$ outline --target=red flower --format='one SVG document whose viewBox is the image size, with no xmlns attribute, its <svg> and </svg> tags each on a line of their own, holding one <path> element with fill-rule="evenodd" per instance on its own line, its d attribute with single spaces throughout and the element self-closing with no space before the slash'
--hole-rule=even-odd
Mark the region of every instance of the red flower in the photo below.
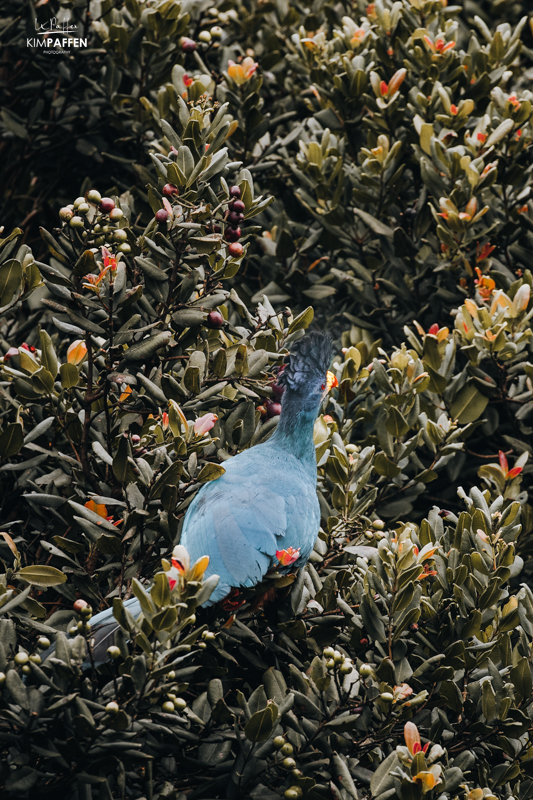
<svg viewBox="0 0 533 800">
<path fill-rule="evenodd" d="M 430 328 L 428 332 L 428 333 L 432 335 L 436 335 L 437 334 L 439 329 L 439 325 L 436 323 L 434 323 Z"/>
<path fill-rule="evenodd" d="M 458 109 L 456 105 L 452 104 L 450 107 L 450 113 L 455 116 L 458 112 Z"/>
<path fill-rule="evenodd" d="M 186 87 L 189 87 L 193 82 L 193 78 L 192 78 L 187 74 L 185 73 L 183 76 L 183 82 Z"/>
<path fill-rule="evenodd" d="M 487 134 L 480 132 L 478 132 L 477 135 L 477 140 L 482 144 L 484 144 L 487 138 Z"/>
</svg>

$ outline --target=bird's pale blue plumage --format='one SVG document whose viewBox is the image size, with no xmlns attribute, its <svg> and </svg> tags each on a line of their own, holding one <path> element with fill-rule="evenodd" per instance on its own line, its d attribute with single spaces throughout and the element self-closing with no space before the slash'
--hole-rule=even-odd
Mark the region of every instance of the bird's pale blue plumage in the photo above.
<svg viewBox="0 0 533 800">
<path fill-rule="evenodd" d="M 313 428 L 325 387 L 326 373 L 331 355 L 331 344 L 327 337 L 317 333 L 309 335 L 295 345 L 281 381 L 285 386 L 281 416 L 276 432 L 268 441 L 247 450 L 223 463 L 225 473 L 218 479 L 203 486 L 190 505 L 184 523 L 181 542 L 189 552 L 192 562 L 207 554 L 210 560 L 206 575 L 219 574 L 220 580 L 209 601 L 210 605 L 223 598 L 235 587 L 250 587 L 260 582 L 269 569 L 279 566 L 275 551 L 292 547 L 301 551 L 296 567 L 306 563 L 315 544 L 320 522 L 320 510 L 316 492 L 317 472 L 313 436 Z"/>
</svg>

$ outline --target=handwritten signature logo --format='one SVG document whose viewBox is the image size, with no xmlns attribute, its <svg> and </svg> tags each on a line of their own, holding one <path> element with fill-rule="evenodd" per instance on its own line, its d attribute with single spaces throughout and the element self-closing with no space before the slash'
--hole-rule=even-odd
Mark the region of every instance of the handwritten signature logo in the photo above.
<svg viewBox="0 0 533 800">
<path fill-rule="evenodd" d="M 52 17 L 49 21 L 38 25 L 37 19 L 35 22 L 35 29 L 38 34 L 48 36 L 52 33 L 57 32 L 67 35 L 77 30 L 78 25 L 74 24 L 72 25 L 65 21 L 59 24 L 58 25 L 56 17 Z"/>
</svg>

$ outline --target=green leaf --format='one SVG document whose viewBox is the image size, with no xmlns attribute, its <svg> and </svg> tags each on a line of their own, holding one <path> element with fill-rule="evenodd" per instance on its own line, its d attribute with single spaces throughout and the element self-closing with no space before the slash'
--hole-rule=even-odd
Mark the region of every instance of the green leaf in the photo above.
<svg viewBox="0 0 533 800">
<path fill-rule="evenodd" d="M 289 327 L 288 331 L 289 335 L 303 329 L 307 329 L 313 320 L 314 316 L 314 310 L 312 306 L 307 307 L 307 308 L 294 318 Z"/>
<path fill-rule="evenodd" d="M 8 458 L 16 454 L 22 447 L 24 439 L 22 425 L 19 423 L 14 423 L 7 426 L 5 430 L 0 435 L 0 458 Z"/>
<path fill-rule="evenodd" d="M 167 344 L 172 335 L 170 331 L 165 331 L 145 339 L 131 346 L 124 354 L 124 358 L 128 361 L 140 361 L 149 360 L 159 348 Z"/>
<path fill-rule="evenodd" d="M 478 419 L 483 413 L 488 403 L 489 398 L 481 393 L 473 384 L 468 384 L 463 387 L 455 398 L 451 405 L 450 412 L 450 416 L 461 424 L 471 423 Z"/>
<path fill-rule="evenodd" d="M 15 259 L 11 259 L 0 266 L 0 306 L 8 305 L 12 300 L 15 293 L 20 286 L 22 281 L 22 265 Z"/>
<path fill-rule="evenodd" d="M 374 470 L 380 475 L 387 477 L 395 477 L 400 474 L 401 470 L 400 467 L 395 464 L 383 453 L 378 453 L 374 461 Z"/>
<path fill-rule="evenodd" d="M 46 587 L 59 585 L 67 581 L 67 576 L 60 570 L 52 566 L 35 564 L 35 565 L 23 567 L 18 572 L 16 576 L 31 584 Z"/>
<path fill-rule="evenodd" d="M 249 741 L 256 742 L 264 741 L 269 738 L 273 731 L 278 715 L 278 707 L 274 702 L 270 701 L 264 709 L 260 710 L 253 714 L 245 726 L 244 733 L 246 737 Z"/>
<path fill-rule="evenodd" d="M 196 478 L 197 481 L 203 483 L 215 480 L 221 477 L 225 473 L 225 469 L 220 465 L 212 463 L 209 463 L 204 465 L 198 474 Z"/>
<path fill-rule="evenodd" d="M 41 363 L 55 379 L 58 372 L 58 360 L 49 334 L 44 330 L 40 330 L 39 332 L 41 348 Z"/>
<path fill-rule="evenodd" d="M 368 213 L 358 208 L 354 208 L 353 211 L 372 231 L 378 235 L 389 237 L 393 237 L 393 229 L 383 223 Z"/>
<path fill-rule="evenodd" d="M 131 477 L 131 468 L 128 461 L 128 457 L 131 455 L 129 441 L 126 437 L 121 437 L 118 449 L 113 459 L 113 472 L 116 478 L 122 485 L 126 484 Z"/>
<path fill-rule="evenodd" d="M 79 373 L 77 367 L 73 364 L 66 363 L 61 365 L 59 371 L 61 384 L 63 389 L 67 389 L 75 387 L 78 383 L 79 379 Z"/>
<path fill-rule="evenodd" d="M 385 425 L 387 431 L 394 437 L 399 438 L 405 435 L 409 431 L 409 426 L 404 416 L 396 407 L 392 406 L 389 410 Z"/>
<path fill-rule="evenodd" d="M 99 270 L 95 260 L 95 254 L 90 250 L 85 250 L 76 263 L 73 268 L 73 272 L 77 277 L 82 277 L 90 273 L 98 273 Z"/>
</svg>

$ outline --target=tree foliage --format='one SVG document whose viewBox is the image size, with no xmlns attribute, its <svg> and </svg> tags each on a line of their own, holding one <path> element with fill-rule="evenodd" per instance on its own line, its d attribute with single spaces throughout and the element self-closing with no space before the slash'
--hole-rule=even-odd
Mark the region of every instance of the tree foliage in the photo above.
<svg viewBox="0 0 533 800">
<path fill-rule="evenodd" d="M 0 736 L 0 786 L 7 797 L 130 798 L 257 798 L 451 800 L 531 798 L 533 596 L 530 589 L 533 516 L 528 497 L 533 409 L 530 252 L 533 242 L 531 187 L 533 28 L 517 4 L 482 3 L 455 7 L 436 0 L 301 6 L 277 0 L 207 3 L 129 0 L 115 6 L 105 0 L 61 8 L 89 37 L 90 47 L 56 59 L 25 44 L 47 12 L 11 0 L 0 31 L 12 69 L 3 66 L 2 148 L 4 237 L 0 242 Z M 314 426 L 322 525 L 309 565 L 294 575 L 269 574 L 261 586 L 207 610 L 199 608 L 213 588 L 199 565 L 189 566 L 172 590 L 167 575 L 186 509 L 202 483 L 219 477 L 225 460 L 268 437 L 278 421 L 272 380 L 291 344 L 317 323 L 335 338 L 334 372 L 338 381 Z M 82 598 L 96 611 L 111 605 L 120 628 L 114 640 L 95 652 Z M 123 603 L 135 594 L 143 613 L 135 620 Z M 258 607 L 258 593 L 273 589 L 277 600 Z M 235 198 L 242 202 L 243 221 L 233 221 Z M 56 652 L 41 661 L 50 640 Z"/>
</svg>

